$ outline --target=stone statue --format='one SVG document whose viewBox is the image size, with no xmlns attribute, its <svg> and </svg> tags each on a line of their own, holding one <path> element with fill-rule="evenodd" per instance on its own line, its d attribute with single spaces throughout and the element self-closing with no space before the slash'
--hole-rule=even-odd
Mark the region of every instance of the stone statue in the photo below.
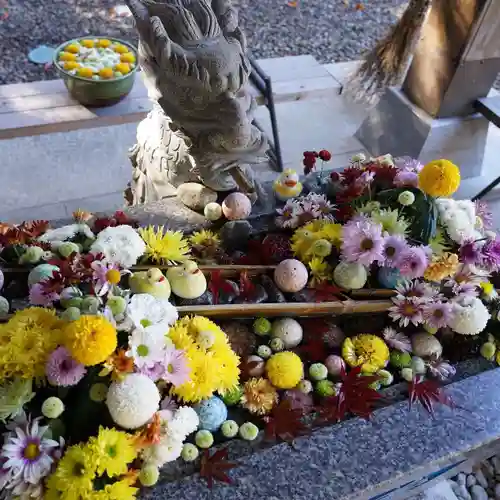
<svg viewBox="0 0 500 500">
<path fill-rule="evenodd" d="M 267 140 L 263 134 L 252 122 L 255 103 L 247 88 L 250 66 L 245 55 L 246 45 L 244 36 L 238 25 L 237 13 L 228 0 L 126 0 L 135 19 L 139 36 L 139 62 L 143 71 L 149 97 L 154 101 L 154 108 L 138 126 L 137 143 L 132 149 L 130 155 L 133 166 L 133 177 L 126 194 L 129 204 L 138 204 L 157 200 L 172 194 L 174 188 L 185 182 L 198 181 L 217 191 L 226 191 L 238 188 L 255 199 L 259 191 L 251 166 L 266 160 Z"/>
</svg>

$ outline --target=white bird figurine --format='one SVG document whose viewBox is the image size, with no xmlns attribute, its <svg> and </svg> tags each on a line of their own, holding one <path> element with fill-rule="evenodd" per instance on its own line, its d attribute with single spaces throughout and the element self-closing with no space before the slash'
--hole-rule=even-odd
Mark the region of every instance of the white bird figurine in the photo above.
<svg viewBox="0 0 500 500">
<path fill-rule="evenodd" d="M 273 187 L 276 196 L 279 200 L 284 201 L 299 196 L 301 193 L 303 188 L 301 183 L 299 181 L 299 176 L 295 170 L 289 169 L 285 169 L 278 177 L 274 182 Z"/>
</svg>

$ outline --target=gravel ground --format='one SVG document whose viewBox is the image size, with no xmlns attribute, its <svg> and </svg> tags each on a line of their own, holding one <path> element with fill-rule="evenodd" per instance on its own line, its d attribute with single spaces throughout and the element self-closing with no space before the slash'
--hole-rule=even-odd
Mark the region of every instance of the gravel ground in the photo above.
<svg viewBox="0 0 500 500">
<path fill-rule="evenodd" d="M 367 0 L 364 11 L 356 10 L 355 0 L 348 5 L 342 0 L 300 0 L 298 9 L 288 7 L 285 0 L 240 0 L 236 2 L 240 12 L 240 18 L 249 39 L 249 46 L 254 55 L 259 58 L 306 54 L 311 54 L 322 62 L 342 61 L 357 59 L 378 40 L 397 18 L 406 0 Z M 28 62 L 27 53 L 39 45 L 56 46 L 71 38 L 88 34 L 116 36 L 135 42 L 135 31 L 131 18 L 114 18 L 110 12 L 113 7 L 122 3 L 110 0 L 0 0 L 0 6 L 7 1 L 8 18 L 0 21 L 0 84 L 56 78 L 54 70 Z"/>
</svg>

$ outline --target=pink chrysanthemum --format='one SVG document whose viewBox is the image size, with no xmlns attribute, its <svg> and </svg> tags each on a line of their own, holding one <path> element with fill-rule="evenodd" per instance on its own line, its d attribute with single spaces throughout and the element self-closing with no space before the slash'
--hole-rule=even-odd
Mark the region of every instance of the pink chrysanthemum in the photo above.
<svg viewBox="0 0 500 500">
<path fill-rule="evenodd" d="M 29 300 L 30 304 L 40 306 L 46 307 L 51 306 L 60 299 L 59 293 L 53 292 L 49 292 L 47 293 L 42 283 L 35 283 L 30 287 L 29 296 Z"/>
<path fill-rule="evenodd" d="M 480 200 L 476 200 L 475 203 L 476 216 L 480 219 L 485 229 L 490 229 L 493 224 L 493 218 L 492 213 L 489 209 L 488 204 L 484 201 Z"/>
<path fill-rule="evenodd" d="M 394 305 L 389 308 L 389 316 L 393 321 L 398 322 L 400 327 L 406 327 L 411 323 L 417 326 L 423 322 L 423 304 L 419 299 L 412 297 L 409 298 L 399 296 L 392 298 Z"/>
<path fill-rule="evenodd" d="M 66 387 L 76 385 L 84 376 L 86 372 L 86 368 L 71 357 L 68 350 L 64 347 L 60 346 L 50 355 L 46 365 L 46 375 L 49 383 L 55 386 L 61 386 Z"/>
<path fill-rule="evenodd" d="M 383 262 L 384 258 L 383 252 L 384 248 L 384 241 L 382 235 L 382 226 L 378 224 L 371 222 L 367 219 L 358 218 L 349 222 L 343 227 L 342 244 L 342 259 L 348 262 L 355 262 L 369 267 L 374 261 Z"/>
<path fill-rule="evenodd" d="M 476 297 L 478 294 L 478 289 L 481 283 L 487 280 L 489 273 L 481 271 L 473 266 L 464 265 L 451 277 L 445 281 L 444 285 L 451 288 L 454 295 L 465 295 L 471 297 Z"/>
<path fill-rule="evenodd" d="M 385 258 L 384 261 L 384 266 L 391 267 L 397 267 L 400 258 L 403 252 L 407 250 L 408 246 L 403 236 L 397 235 L 389 235 L 384 238 L 384 244 L 383 253 Z"/>
<path fill-rule="evenodd" d="M 387 327 L 383 330 L 382 335 L 388 346 L 399 351 L 403 352 L 407 352 L 411 353 L 412 349 L 411 339 L 406 335 L 404 333 L 398 332 L 393 328 Z"/>
<path fill-rule="evenodd" d="M 190 375 L 190 370 L 187 358 L 184 351 L 169 347 L 165 351 L 164 362 L 163 360 L 164 371 L 162 378 L 174 386 L 178 386 L 188 382 Z"/>
<path fill-rule="evenodd" d="M 428 265 L 428 257 L 424 248 L 420 247 L 410 247 L 401 254 L 398 264 L 398 267 L 402 276 L 411 279 L 422 277 Z"/>
<path fill-rule="evenodd" d="M 408 298 L 417 298 L 422 303 L 431 301 L 437 299 L 438 295 L 438 290 L 428 283 L 417 281 L 416 280 L 410 282 L 406 281 L 396 286 L 397 295 Z"/>
<path fill-rule="evenodd" d="M 440 329 L 439 328 L 447 327 L 452 316 L 452 308 L 451 304 L 444 302 L 434 302 L 423 305 L 423 315 L 425 323 L 432 328 Z"/>
</svg>

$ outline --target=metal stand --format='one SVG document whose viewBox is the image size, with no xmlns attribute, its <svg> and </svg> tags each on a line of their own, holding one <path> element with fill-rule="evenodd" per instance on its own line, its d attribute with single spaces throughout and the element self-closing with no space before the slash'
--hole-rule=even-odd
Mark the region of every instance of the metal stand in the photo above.
<svg viewBox="0 0 500 500">
<path fill-rule="evenodd" d="M 264 97 L 265 105 L 269 111 L 273 138 L 269 142 L 270 148 L 268 153 L 273 164 L 278 172 L 282 172 L 284 167 L 281 153 L 277 119 L 274 102 L 271 79 L 262 69 L 253 57 L 249 56 L 248 57 L 252 70 L 249 79 L 252 84 L 260 93 Z M 262 131 L 262 127 L 254 120 L 254 124 Z"/>
</svg>

